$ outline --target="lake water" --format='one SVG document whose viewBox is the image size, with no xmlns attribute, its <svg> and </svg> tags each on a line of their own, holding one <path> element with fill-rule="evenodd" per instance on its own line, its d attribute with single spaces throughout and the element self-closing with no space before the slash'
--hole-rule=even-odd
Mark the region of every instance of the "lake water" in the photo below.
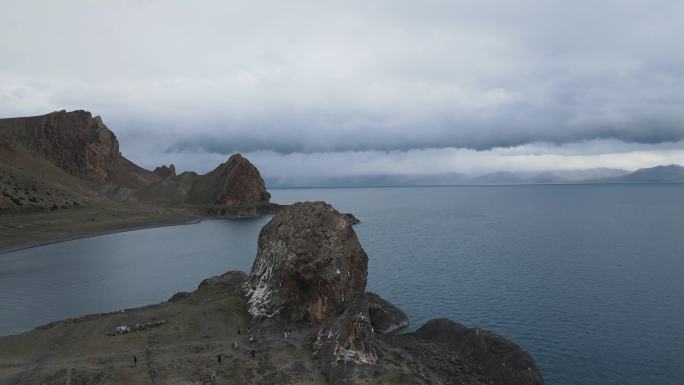
<svg viewBox="0 0 684 385">
<path fill-rule="evenodd" d="M 352 212 L 364 222 L 354 227 L 370 259 L 368 288 L 397 304 L 408 313 L 415 328 L 430 318 L 448 317 L 466 325 L 488 328 L 511 339 L 533 355 L 548 384 L 644 385 L 684 383 L 684 185 L 572 185 L 564 186 L 476 186 L 408 188 L 273 189 L 273 202 L 288 203 L 300 200 L 327 200 L 343 212 Z M 199 224 L 142 230 L 72 241 L 0 255 L 0 334 L 13 334 L 56 319 L 158 302 L 181 290 L 193 290 L 202 279 L 229 270 L 249 270 L 254 257 L 259 229 L 269 218 L 242 220 L 209 220 Z"/>
</svg>

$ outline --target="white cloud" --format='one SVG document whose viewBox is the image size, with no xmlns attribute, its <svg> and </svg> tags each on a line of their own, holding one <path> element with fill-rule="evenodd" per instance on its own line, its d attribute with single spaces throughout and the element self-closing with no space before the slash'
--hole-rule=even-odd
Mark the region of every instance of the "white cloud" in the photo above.
<svg viewBox="0 0 684 385">
<path fill-rule="evenodd" d="M 679 49 L 679 37 L 684 35 L 684 3 L 675 1 L 490 1 L 309 1 L 293 2 L 271 1 L 236 2 L 226 1 L 66 1 L 4 0 L 0 20 L 0 116 L 33 115 L 59 109 L 86 109 L 101 115 L 121 140 L 124 153 L 146 165 L 171 160 L 205 170 L 234 151 L 258 154 L 274 153 L 271 158 L 299 164 L 297 159 L 313 158 L 330 164 L 321 168 L 320 173 L 347 163 L 341 159 L 369 154 L 348 168 L 357 172 L 408 170 L 464 169 L 463 164 L 530 167 L 543 163 L 552 168 L 596 162 L 592 167 L 605 164 L 647 165 L 660 154 L 663 162 L 676 162 L 684 132 L 684 50 Z"/>
</svg>

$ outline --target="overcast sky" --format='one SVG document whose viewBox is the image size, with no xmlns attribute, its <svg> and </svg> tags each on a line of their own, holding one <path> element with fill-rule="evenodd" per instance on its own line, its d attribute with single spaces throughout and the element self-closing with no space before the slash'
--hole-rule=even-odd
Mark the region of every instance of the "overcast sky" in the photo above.
<svg viewBox="0 0 684 385">
<path fill-rule="evenodd" d="M 86 109 L 101 117 L 120 139 L 123 154 L 146 168 L 173 161 L 180 170 L 209 171 L 233 152 L 242 152 L 267 175 L 339 175 L 461 172 L 478 173 L 500 170 L 535 170 L 604 167 L 631 169 L 684 161 L 684 0 L 446 1 L 240 1 L 63 1 L 0 0 L 0 113 L 2 117 L 43 114 L 55 110 Z"/>
</svg>

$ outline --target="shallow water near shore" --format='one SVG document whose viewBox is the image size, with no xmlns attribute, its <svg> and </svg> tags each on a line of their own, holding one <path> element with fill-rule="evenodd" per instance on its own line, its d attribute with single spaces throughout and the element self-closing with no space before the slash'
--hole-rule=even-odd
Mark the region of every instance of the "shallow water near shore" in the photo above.
<svg viewBox="0 0 684 385">
<path fill-rule="evenodd" d="M 326 200 L 342 212 L 352 212 L 363 222 L 354 227 L 370 259 L 368 287 L 406 310 L 414 327 L 436 317 L 448 317 L 467 325 L 491 329 L 519 344 L 534 357 L 548 384 L 681 384 L 684 371 L 684 185 L 571 185 L 563 186 L 482 186 L 320 189 L 272 189 L 273 202 L 288 203 L 300 200 Z M 241 220 L 212 220 L 193 225 L 156 228 L 71 241 L 0 255 L 0 335 L 17 333 L 52 320 L 159 302 L 182 290 L 193 290 L 202 279 L 230 270 L 249 270 L 255 254 L 258 232 L 268 218 Z"/>
</svg>

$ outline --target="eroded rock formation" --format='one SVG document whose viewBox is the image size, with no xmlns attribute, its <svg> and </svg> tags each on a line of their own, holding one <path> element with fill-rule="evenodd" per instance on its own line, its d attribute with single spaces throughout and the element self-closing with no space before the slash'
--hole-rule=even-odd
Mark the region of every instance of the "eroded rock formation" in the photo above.
<svg viewBox="0 0 684 385">
<path fill-rule="evenodd" d="M 153 170 L 153 174 L 154 173 L 162 178 L 175 177 L 176 175 L 176 171 L 175 166 L 174 164 L 170 164 L 169 166 L 164 165 L 157 167 Z"/>
<path fill-rule="evenodd" d="M 423 373 L 428 377 L 435 376 L 429 383 L 482 385 L 486 384 L 515 385 L 543 385 L 544 381 L 531 356 L 524 351 L 517 345 L 498 335 L 489 331 L 477 328 L 469 328 L 448 319 L 433 319 L 413 333 L 393 336 L 387 336 L 387 344 L 409 353 L 411 364 L 426 369 Z"/>
<path fill-rule="evenodd" d="M 6 148 L 16 151 L 17 147 L 32 152 L 74 176 L 100 184 L 115 183 L 126 187 L 137 188 L 158 180 L 156 175 L 133 164 L 120 154 L 118 141 L 115 135 L 108 129 L 99 116 L 93 117 L 90 112 L 78 110 L 73 112 L 60 111 L 41 116 L 0 119 L 0 141 L 5 142 Z"/>
<path fill-rule="evenodd" d="M 75 208 L 97 203 L 100 207 L 122 202 L 163 207 L 173 207 L 196 212 L 200 215 L 225 216 L 257 216 L 278 208 L 270 203 L 270 195 L 258 170 L 245 158 L 236 154 L 204 176 L 189 171 L 177 176 L 174 164 L 158 167 L 153 171 L 145 170 L 127 159 L 120 153 L 118 140 L 98 116 L 93 117 L 90 112 L 80 110 L 71 112 L 61 111 L 41 116 L 0 119 L 0 214 Z"/>
<path fill-rule="evenodd" d="M 245 286 L 248 302 L 248 311 L 268 334 L 280 329 L 287 329 L 294 323 L 312 325 L 318 329 L 312 348 L 313 356 L 321 372 L 334 384 L 356 384 L 389 383 L 414 384 L 506 384 L 544 384 L 531 357 L 516 345 L 493 333 L 479 329 L 469 329 L 452 321 L 443 319 L 430 321 L 414 333 L 394 335 L 393 331 L 408 326 L 408 318 L 405 313 L 374 293 L 365 293 L 368 257 L 360 245 L 352 226 L 355 218 L 351 215 L 341 214 L 325 202 L 303 202 L 284 208 L 262 229 L 259 238 L 257 255 Z"/>
<path fill-rule="evenodd" d="M 374 293 L 368 292 L 365 295 L 365 299 L 367 303 L 368 310 L 371 323 L 375 331 L 379 333 L 386 334 L 391 333 L 395 331 L 409 326 L 409 320 L 407 315 L 400 309 L 388 301 Z"/>
<path fill-rule="evenodd" d="M 279 317 L 294 321 L 308 320 L 323 323 L 330 323 L 349 307 L 354 305 L 362 295 L 366 287 L 368 257 L 360 245 L 349 219 L 324 202 L 308 202 L 294 204 L 282 210 L 262 229 L 259 238 L 257 255 L 250 273 L 247 285 L 249 312 L 255 317 Z"/>
<path fill-rule="evenodd" d="M 135 195 L 141 200 L 154 202 L 164 205 L 183 205 L 201 207 L 210 215 L 253 216 L 268 210 L 270 206 L 270 195 L 267 191 L 263 179 L 256 167 L 240 154 L 234 154 L 229 159 L 207 174 L 202 175 L 192 172 L 185 172 L 179 175 L 167 177 L 161 181 L 139 190 Z"/>
<path fill-rule="evenodd" d="M 257 168 L 245 158 L 239 154 L 234 154 L 224 163 L 220 165 L 208 175 L 216 179 L 218 187 L 215 199 L 215 204 L 219 206 L 234 207 L 256 207 L 267 206 L 270 201 L 270 194 L 266 190 L 265 184 Z"/>
</svg>

